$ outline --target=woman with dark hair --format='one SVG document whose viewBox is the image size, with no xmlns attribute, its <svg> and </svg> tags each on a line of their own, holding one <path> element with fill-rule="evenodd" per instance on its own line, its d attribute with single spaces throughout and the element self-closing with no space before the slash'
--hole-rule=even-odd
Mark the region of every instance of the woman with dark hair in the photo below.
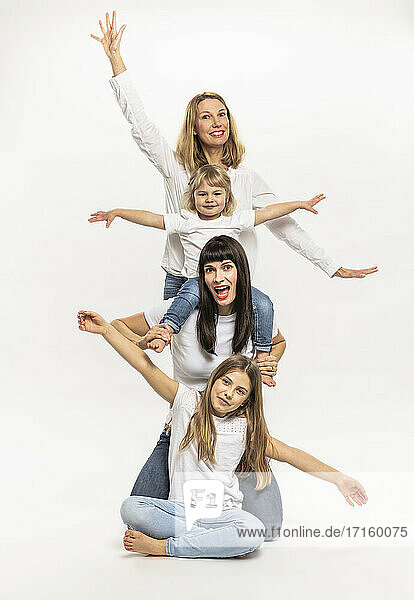
<svg viewBox="0 0 414 600">
<path fill-rule="evenodd" d="M 240 243 L 226 235 L 210 239 L 201 252 L 199 265 L 200 305 L 190 316 L 178 334 L 171 336 L 159 322 L 172 300 L 166 300 L 156 307 L 129 317 L 114 320 L 111 324 L 123 335 L 144 350 L 148 349 L 152 341 L 160 337 L 171 343 L 173 366 L 173 378 L 192 389 L 203 390 L 213 370 L 224 360 L 234 353 L 241 353 L 251 358 L 255 355 L 251 337 L 254 319 L 252 306 L 250 272 L 247 257 Z M 169 422 L 161 435 L 157 445 L 138 476 L 131 495 L 147 496 L 167 499 L 169 490 L 168 467 Z M 279 489 L 272 474 L 270 486 L 257 491 L 252 476 L 240 480 L 240 488 L 244 494 L 243 508 L 258 517 L 266 526 L 269 531 L 278 531 L 282 518 L 282 507 Z M 278 363 L 285 349 L 286 342 L 274 322 L 271 355 L 257 363 L 261 373 L 275 375 Z M 228 287 L 228 295 L 223 299 L 217 296 L 214 289 L 218 285 Z"/>
<path fill-rule="evenodd" d="M 125 360 L 143 376 L 158 395 L 170 404 L 174 422 L 169 453 L 170 491 L 165 499 L 140 495 L 127 498 L 121 506 L 121 516 L 127 527 L 123 541 L 126 551 L 152 555 L 196 558 L 240 556 L 256 550 L 273 531 L 265 532 L 268 526 L 242 505 L 243 493 L 239 487 L 243 480 L 236 477 L 236 469 L 249 474 L 258 489 L 264 491 L 268 485 L 270 470 L 267 459 L 279 460 L 335 485 L 351 506 L 366 504 L 367 496 L 361 484 L 303 451 L 288 445 L 270 436 L 264 417 L 260 371 L 252 360 L 242 355 L 233 355 L 217 366 L 201 392 L 190 388 L 169 377 L 154 365 L 145 353 L 124 337 L 95 312 L 82 310 L 78 314 L 79 329 L 101 335 Z M 200 513 L 195 522 L 188 527 L 185 510 L 185 485 L 195 479 L 207 483 L 210 479 L 221 486 L 222 500 L 215 502 L 219 512 L 211 517 Z"/>
</svg>

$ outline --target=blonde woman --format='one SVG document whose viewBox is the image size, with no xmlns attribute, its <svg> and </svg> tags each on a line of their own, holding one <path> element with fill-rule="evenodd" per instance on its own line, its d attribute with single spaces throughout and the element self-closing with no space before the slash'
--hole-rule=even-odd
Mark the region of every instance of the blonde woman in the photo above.
<svg viewBox="0 0 414 600">
<path fill-rule="evenodd" d="M 114 76 L 110 82 L 120 107 L 130 126 L 134 141 L 164 178 L 166 210 L 167 214 L 180 212 L 182 195 L 186 191 L 189 178 L 192 172 L 203 164 L 216 164 L 226 169 L 230 178 L 233 192 L 237 200 L 237 211 L 260 208 L 276 201 L 276 197 L 260 177 L 243 163 L 244 147 L 238 137 L 236 123 L 224 99 L 217 93 L 206 92 L 191 99 L 187 107 L 184 121 L 175 152 L 145 113 L 144 106 L 128 76 L 120 51 L 120 45 L 125 25 L 117 31 L 116 12 L 112 13 L 112 20 L 106 12 L 106 27 L 99 21 L 102 37 L 91 34 L 92 38 L 100 42 L 111 63 Z M 343 268 L 314 243 L 289 215 L 268 223 L 267 227 L 274 235 L 325 272 L 331 277 L 335 275 L 344 278 L 362 278 L 376 271 L 376 267 L 358 270 Z M 167 237 L 162 266 L 166 273 L 164 292 L 164 300 L 175 296 L 185 280 L 182 274 L 184 254 L 178 235 L 171 232 Z M 248 255 L 253 271 L 256 261 L 256 235 L 253 230 L 241 233 L 240 240 Z"/>
<path fill-rule="evenodd" d="M 271 458 L 288 463 L 301 470 L 336 485 L 351 506 L 365 504 L 367 500 L 366 492 L 360 483 L 302 451 L 291 447 L 270 436 L 264 418 L 260 372 L 256 364 L 246 356 L 234 355 L 228 358 L 213 371 L 204 390 L 200 393 L 170 378 L 152 363 L 144 351 L 127 339 L 95 312 L 81 310 L 78 314 L 79 329 L 99 334 L 134 368 L 142 375 L 158 395 L 170 404 L 173 416 L 169 454 L 170 491 L 168 500 L 138 496 L 127 497 L 121 508 L 121 515 L 128 528 L 123 539 L 125 550 L 152 555 L 197 558 L 236 556 L 254 551 L 262 544 L 267 534 L 263 524 L 258 518 L 241 508 L 243 496 L 239 489 L 236 471 L 256 474 L 258 489 L 263 488 L 270 482 L 270 468 L 266 459 Z M 223 510 L 218 518 L 198 518 L 190 531 L 186 531 L 183 491 L 184 483 L 191 479 L 222 481 L 224 488 Z"/>
<path fill-rule="evenodd" d="M 184 262 L 182 274 L 188 279 L 180 291 L 161 321 L 167 325 L 169 332 L 177 334 L 189 316 L 197 307 L 200 297 L 198 283 L 198 266 L 200 255 L 206 243 L 213 238 L 222 234 L 238 239 L 243 231 L 252 231 L 255 226 L 279 218 L 296 210 L 303 209 L 317 214 L 314 206 L 325 198 L 322 194 L 304 202 L 300 201 L 272 204 L 257 210 L 246 210 L 233 214 L 236 206 L 236 201 L 231 189 L 231 182 L 227 173 L 222 167 L 215 165 L 203 165 L 196 170 L 190 178 L 188 190 L 184 195 L 184 210 L 180 213 L 163 215 L 144 210 L 126 209 L 113 209 L 107 212 L 99 211 L 91 215 L 88 222 L 97 222 L 106 221 L 107 229 L 116 216 L 140 225 L 166 230 L 178 234 L 184 250 Z M 272 346 L 273 306 L 269 298 L 256 288 L 252 288 L 252 300 L 254 316 L 254 325 L 252 338 L 258 361 L 269 355 Z M 227 284 L 218 284 L 211 290 L 218 303 L 227 299 L 230 290 Z M 152 341 L 151 347 L 160 353 L 166 345 L 162 339 Z M 263 383 L 274 388 L 275 383 L 271 375 L 262 375 Z"/>
</svg>

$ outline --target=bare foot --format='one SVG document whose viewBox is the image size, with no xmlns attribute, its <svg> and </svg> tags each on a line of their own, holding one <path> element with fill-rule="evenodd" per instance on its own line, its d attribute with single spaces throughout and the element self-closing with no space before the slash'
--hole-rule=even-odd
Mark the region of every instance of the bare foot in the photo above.
<svg viewBox="0 0 414 600">
<path fill-rule="evenodd" d="M 157 338 L 149 342 L 147 346 L 151 349 L 158 353 L 161 353 L 164 349 L 167 344 L 165 341 Z"/>
<path fill-rule="evenodd" d="M 166 540 L 160 540 L 149 537 L 141 532 L 128 529 L 125 533 L 123 540 L 124 547 L 127 551 L 160 556 L 166 556 Z"/>
<path fill-rule="evenodd" d="M 270 387 L 275 387 L 276 385 L 276 384 L 272 376 L 263 374 L 261 375 L 262 379 L 262 382 L 266 385 Z"/>
</svg>

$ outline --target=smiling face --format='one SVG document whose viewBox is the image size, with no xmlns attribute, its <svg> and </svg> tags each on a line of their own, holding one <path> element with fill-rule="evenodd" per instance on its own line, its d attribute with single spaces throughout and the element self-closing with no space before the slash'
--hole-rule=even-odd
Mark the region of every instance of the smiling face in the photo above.
<svg viewBox="0 0 414 600">
<path fill-rule="evenodd" d="M 195 207 L 199 217 L 204 220 L 214 219 L 220 216 L 226 205 L 226 192 L 224 188 L 220 187 L 213 187 L 203 182 L 194 192 L 194 199 Z"/>
<path fill-rule="evenodd" d="M 251 384 L 250 379 L 245 371 L 237 370 L 232 370 L 217 379 L 212 386 L 210 396 L 213 413 L 217 416 L 222 417 L 235 410 L 248 400 L 251 390 Z"/>
<path fill-rule="evenodd" d="M 234 263 L 230 260 L 222 260 L 224 261 L 209 262 L 204 265 L 204 280 L 214 300 L 218 306 L 218 311 L 219 315 L 228 315 L 233 313 L 233 304 L 236 298 L 237 284 L 237 269 Z"/>
<path fill-rule="evenodd" d="M 205 99 L 198 104 L 197 109 L 197 113 L 194 127 L 194 131 L 197 135 L 201 144 L 206 147 L 216 148 L 222 146 L 228 140 L 230 131 L 227 110 L 223 103 L 216 99 Z"/>
</svg>

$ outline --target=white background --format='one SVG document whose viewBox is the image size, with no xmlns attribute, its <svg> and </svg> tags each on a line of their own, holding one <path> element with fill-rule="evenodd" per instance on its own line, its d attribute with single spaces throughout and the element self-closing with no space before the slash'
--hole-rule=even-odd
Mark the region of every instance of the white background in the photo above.
<svg viewBox="0 0 414 600">
<path fill-rule="evenodd" d="M 110 319 L 131 314 L 159 301 L 164 280 L 160 264 L 165 234 L 120 222 L 109 229 L 86 222 L 91 211 L 119 206 L 163 209 L 162 178 L 135 147 L 107 81 L 112 71 L 100 45 L 87 36 L 99 32 L 97 22 L 110 7 L 99 2 L 1 2 L 1 44 L 2 285 L 2 481 L 3 595 L 9 599 L 112 599 L 145 593 L 149 598 L 184 597 L 210 598 L 222 592 L 246 599 L 254 592 L 291 597 L 344 598 L 353 593 L 384 598 L 397 591 L 400 598 L 409 598 L 408 576 L 413 538 L 313 545 L 304 541 L 271 543 L 246 561 L 151 559 L 125 553 L 120 544 L 123 527 L 117 511 L 159 435 L 165 412 L 163 404 L 101 338 L 78 332 L 75 318 L 78 308 L 93 308 Z M 289 345 L 279 371 L 277 390 L 265 392 L 267 421 L 274 436 L 307 450 L 365 483 L 370 500 L 366 507 L 351 509 L 333 487 L 276 464 L 282 490 L 287 525 L 367 524 L 412 525 L 412 415 L 410 398 L 412 329 L 409 296 L 413 286 L 412 237 L 412 197 L 414 10 L 410 1 L 311 1 L 204 2 L 159 0 L 155 3 L 125 1 L 118 4 L 119 24 L 128 23 L 123 42 L 123 57 L 153 119 L 174 146 L 187 101 L 197 92 L 215 89 L 227 99 L 247 149 L 247 162 L 271 185 L 281 200 L 306 199 L 323 191 L 327 196 L 318 216 L 298 214 L 299 223 L 342 265 L 352 267 L 380 266 L 380 273 L 364 280 L 331 280 L 262 229 L 255 284 L 271 295 L 277 306 L 277 319 Z M 171 369 L 167 351 L 157 363 Z"/>
</svg>

